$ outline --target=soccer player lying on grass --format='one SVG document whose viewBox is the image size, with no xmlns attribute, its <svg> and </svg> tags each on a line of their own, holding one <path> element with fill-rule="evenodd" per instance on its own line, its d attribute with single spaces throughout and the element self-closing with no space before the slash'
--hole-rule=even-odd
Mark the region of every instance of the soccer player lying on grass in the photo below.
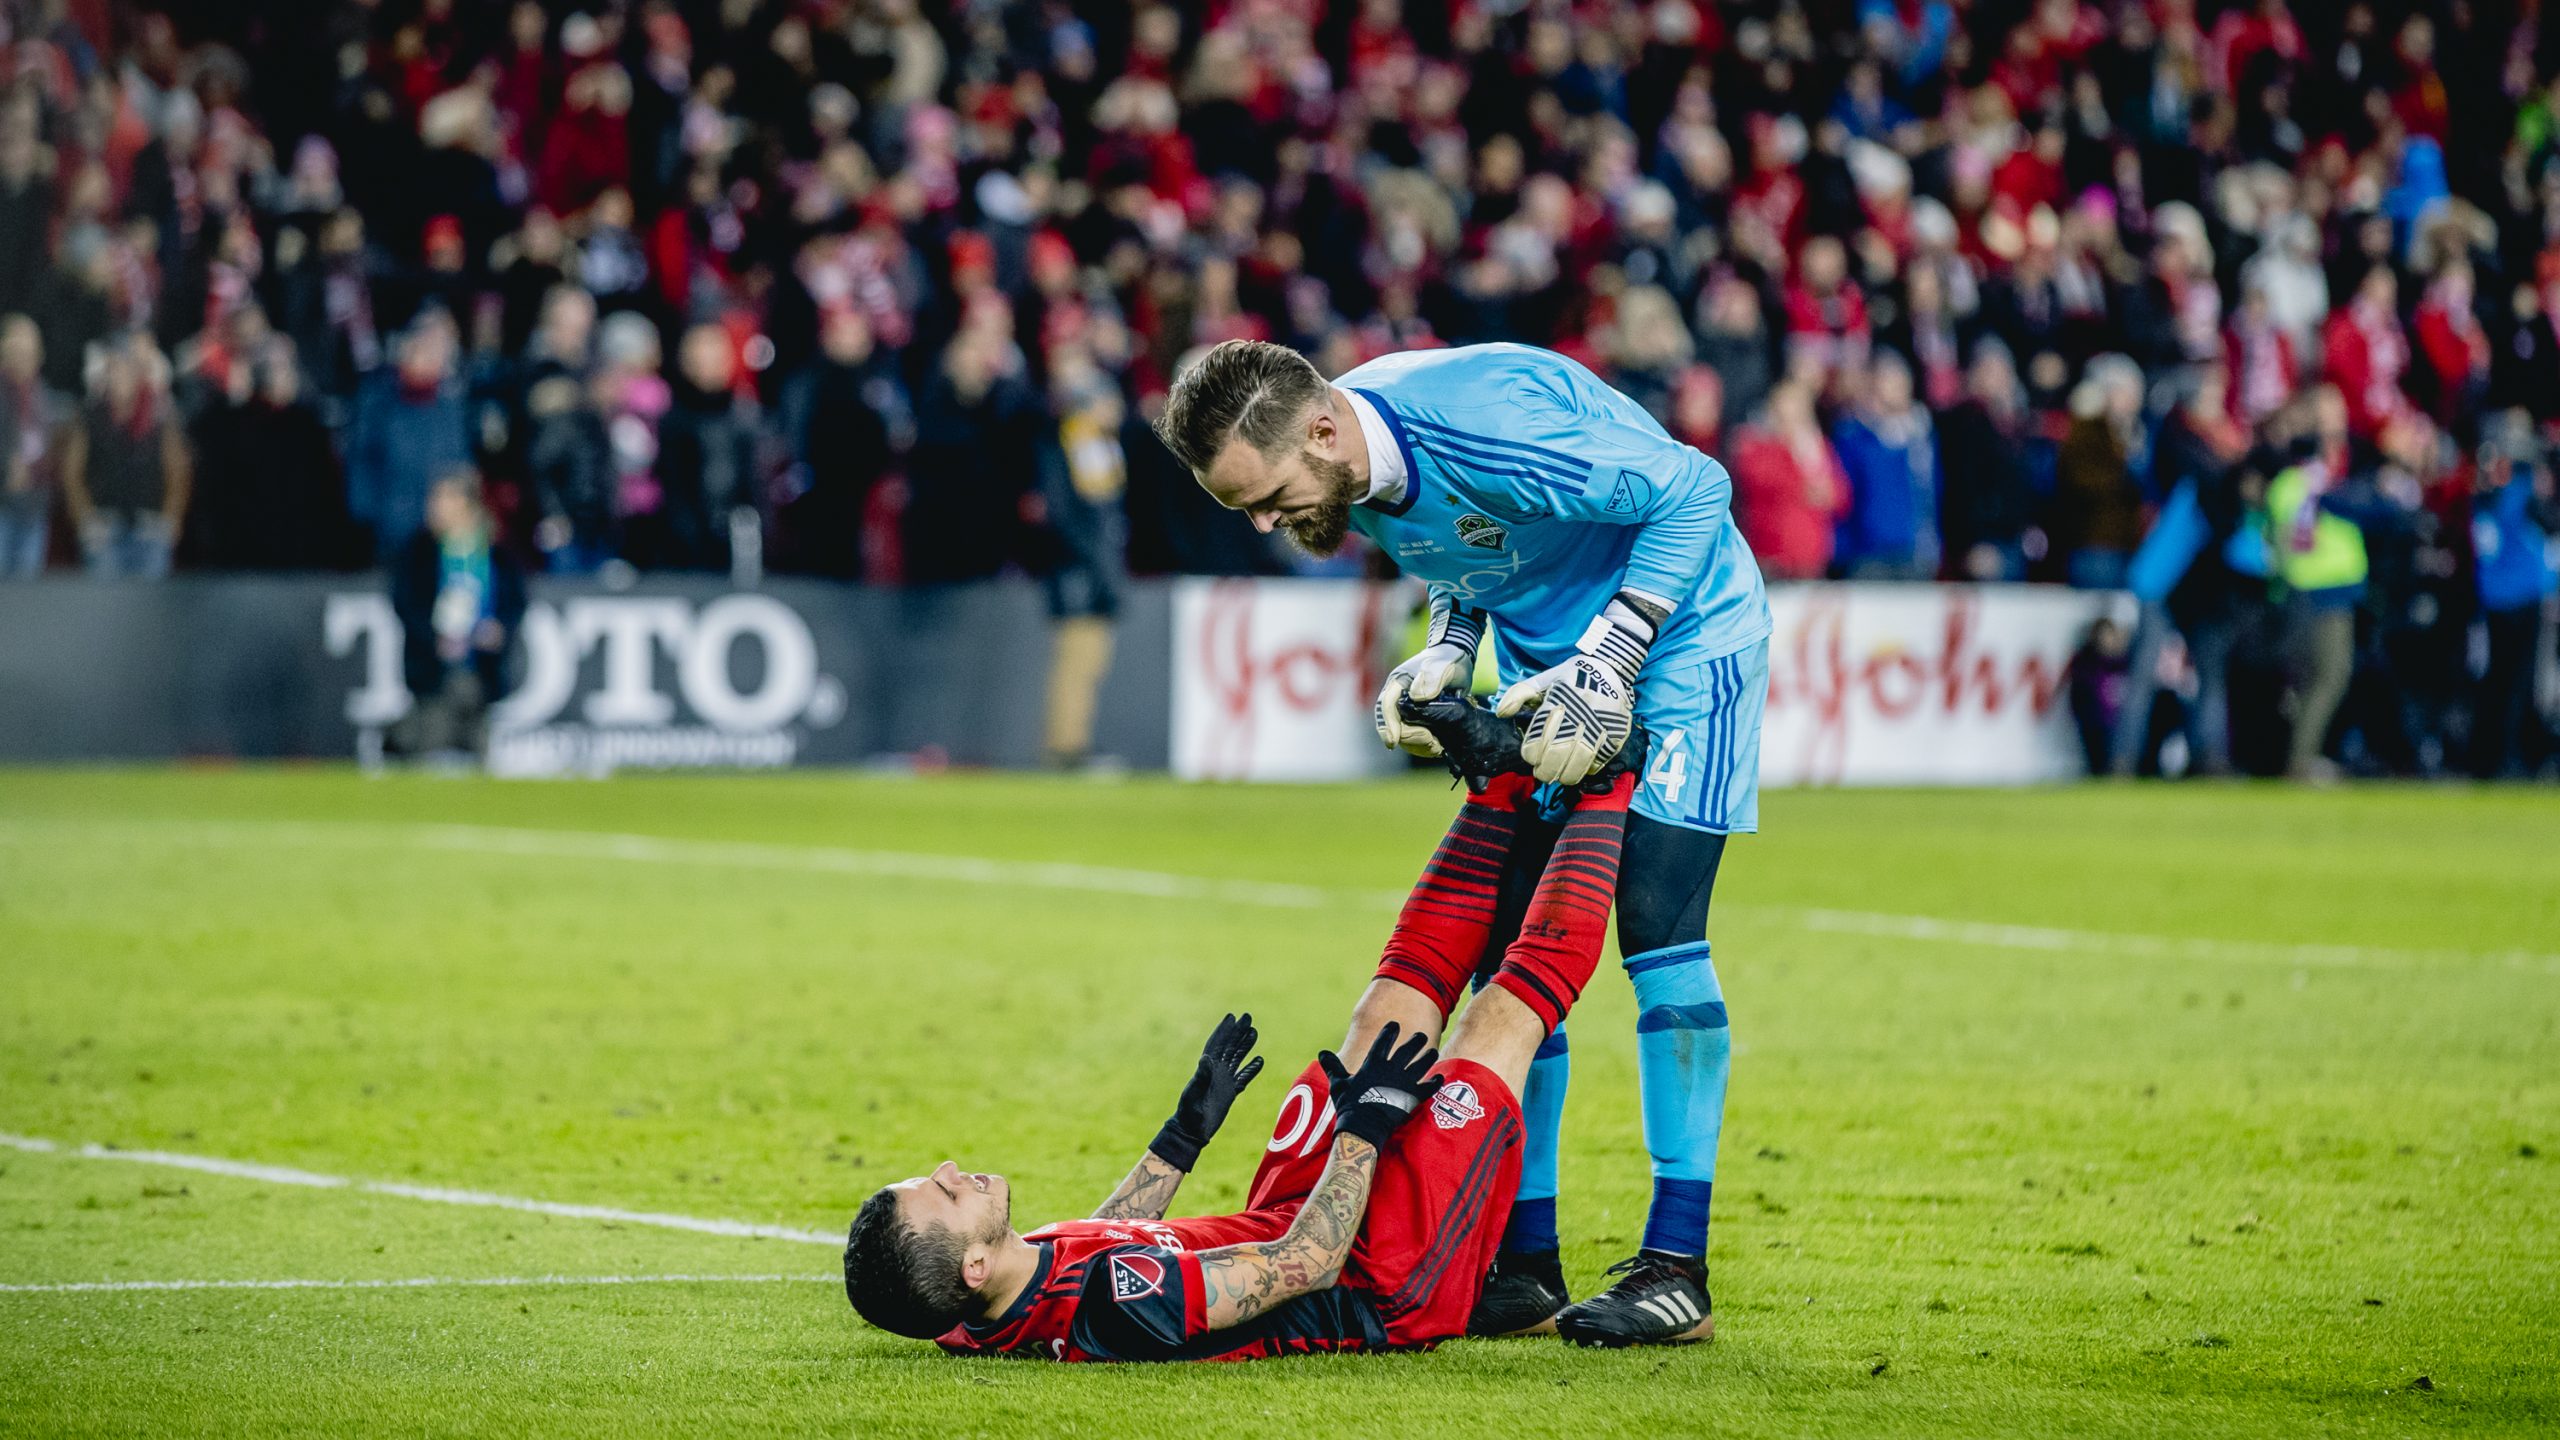
<svg viewBox="0 0 2560 1440">
<path fill-rule="evenodd" d="M 846 1293 L 864 1320 L 899 1335 L 938 1339 L 947 1352 L 1033 1355 L 1068 1361 L 1242 1359 L 1313 1351 L 1424 1348 L 1464 1333 L 1519 1182 L 1522 1124 L 1517 1096 L 1534 1056 L 1590 979 L 1601 951 L 1635 775 L 1620 772 L 1576 798 L 1514 942 L 1449 1033 L 1445 1058 L 1393 1023 L 1345 1038 L 1343 1052 L 1364 1057 L 1356 1071 L 1323 1051 L 1285 1096 L 1243 1212 L 1165 1220 L 1173 1195 L 1240 1092 L 1260 1070 L 1251 1018 L 1230 1016 L 1215 1029 L 1174 1114 L 1122 1184 L 1091 1218 L 1017 1233 L 1006 1179 L 950 1163 L 869 1196 L 851 1225 L 845 1256 Z M 1510 774 L 1472 794 L 1404 907 L 1371 990 L 1429 973 L 1434 993 L 1458 994 L 1494 936 L 1496 876 L 1536 788 L 1529 778 Z"/>
</svg>

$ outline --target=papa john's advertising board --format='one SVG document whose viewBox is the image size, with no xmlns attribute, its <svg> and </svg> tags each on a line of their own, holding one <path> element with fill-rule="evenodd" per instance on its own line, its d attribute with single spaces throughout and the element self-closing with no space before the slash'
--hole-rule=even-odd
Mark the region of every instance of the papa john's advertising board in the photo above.
<svg viewBox="0 0 2560 1440">
<path fill-rule="evenodd" d="M 2117 601 L 2111 594 L 2046 587 L 1910 584 L 1812 584 L 1772 587 L 1771 682 L 1761 751 L 1764 785 L 1851 784 L 2020 784 L 2074 777 L 2085 768 L 2067 705 L 2068 662 L 2091 623 Z"/>
<path fill-rule="evenodd" d="M 1394 772 L 1402 764 L 1375 736 L 1370 710 L 1393 657 L 1381 658 L 1403 635 L 1415 589 L 1393 584 L 1311 579 L 1177 581 L 1173 599 L 1173 672 L 1171 769 L 1188 780 L 1335 781 Z"/>
<path fill-rule="evenodd" d="M 2083 768 L 2065 697 L 2069 659 L 2091 622 L 2118 600 L 2110 595 L 2039 586 L 1807 584 L 1772 588 L 1771 683 L 1761 755 L 1764 784 L 2019 784 L 2073 777 Z M 1175 603 L 1171 767 L 1186 779 L 1342 781 L 1401 768 L 1373 736 L 1371 711 L 1375 693 L 1406 640 L 1414 587 L 1316 579 L 1181 581 Z"/>
</svg>

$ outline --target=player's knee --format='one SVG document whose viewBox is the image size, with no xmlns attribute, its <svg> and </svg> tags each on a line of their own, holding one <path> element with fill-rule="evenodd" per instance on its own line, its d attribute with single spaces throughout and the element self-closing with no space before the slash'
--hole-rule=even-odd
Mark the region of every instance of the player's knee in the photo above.
<svg viewBox="0 0 2560 1440">
<path fill-rule="evenodd" d="M 1704 940 L 1709 904 L 1725 841 L 1722 835 L 1667 826 L 1640 816 L 1630 822 L 1616 899 L 1621 954 L 1632 956 Z"/>
<path fill-rule="evenodd" d="M 1687 906 L 1661 894 L 1658 887 L 1623 886 L 1618 898 L 1618 937 L 1622 955 L 1632 956 L 1702 940 L 1705 934 L 1704 913 L 1690 917 Z"/>
<path fill-rule="evenodd" d="M 1406 1032 L 1421 1031 L 1436 1036 L 1440 1033 L 1447 1011 L 1429 994 L 1400 980 L 1381 975 L 1373 979 L 1356 1002 L 1341 1053 L 1349 1058 L 1366 1054 L 1367 1046 L 1390 1021 Z"/>
</svg>

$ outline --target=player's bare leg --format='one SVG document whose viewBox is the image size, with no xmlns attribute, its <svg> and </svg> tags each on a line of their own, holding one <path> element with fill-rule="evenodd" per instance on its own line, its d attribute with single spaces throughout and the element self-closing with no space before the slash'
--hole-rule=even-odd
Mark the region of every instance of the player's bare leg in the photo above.
<svg viewBox="0 0 2560 1440">
<path fill-rule="evenodd" d="M 1387 1024 L 1394 1023 L 1406 1034 L 1421 1033 L 1439 1036 L 1447 1015 L 1437 999 L 1403 982 L 1381 976 L 1373 978 L 1355 1004 L 1346 1037 L 1338 1053 L 1361 1056 Z"/>
</svg>

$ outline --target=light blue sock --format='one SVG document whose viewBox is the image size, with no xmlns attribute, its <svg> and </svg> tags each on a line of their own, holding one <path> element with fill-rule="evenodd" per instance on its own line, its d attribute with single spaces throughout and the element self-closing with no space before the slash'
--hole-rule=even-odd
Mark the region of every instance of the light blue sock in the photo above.
<svg viewBox="0 0 2560 1440">
<path fill-rule="evenodd" d="M 1558 1027 L 1536 1050 L 1521 1099 L 1525 1134 L 1520 1180 L 1501 1248 L 1512 1252 L 1539 1253 L 1555 1251 L 1559 1247 L 1555 1204 L 1559 1189 L 1558 1140 L 1570 1069 L 1570 1058 L 1565 1031 Z"/>
<path fill-rule="evenodd" d="M 1705 1254 L 1708 1212 L 1730 1067 L 1730 1037 L 1726 1010 L 1707 941 L 1640 953 L 1624 961 L 1637 995 L 1639 1068 L 1643 1129 L 1655 1183 L 1643 1244 L 1646 1249 L 1681 1255 Z"/>
</svg>

